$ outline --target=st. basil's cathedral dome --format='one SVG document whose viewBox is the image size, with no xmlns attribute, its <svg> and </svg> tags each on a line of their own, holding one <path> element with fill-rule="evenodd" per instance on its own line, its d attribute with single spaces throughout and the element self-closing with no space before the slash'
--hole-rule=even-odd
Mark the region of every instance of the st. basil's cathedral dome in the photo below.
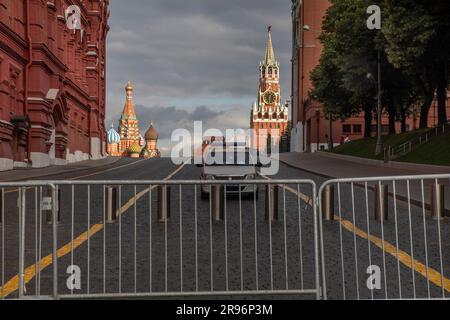
<svg viewBox="0 0 450 320">
<path fill-rule="evenodd" d="M 138 122 L 133 102 L 133 95 L 134 89 L 132 83 L 128 82 L 125 88 L 126 94 L 126 101 L 119 123 L 119 129 L 117 132 L 113 127 L 107 132 L 108 154 L 112 156 L 121 156 L 149 158 L 160 157 L 160 153 L 157 147 L 158 134 L 152 123 L 143 137 L 140 133 Z"/>
<path fill-rule="evenodd" d="M 118 132 L 114 129 L 113 124 L 110 130 L 109 130 L 107 134 L 107 138 L 108 144 L 119 144 L 121 139 L 121 138 Z"/>
</svg>

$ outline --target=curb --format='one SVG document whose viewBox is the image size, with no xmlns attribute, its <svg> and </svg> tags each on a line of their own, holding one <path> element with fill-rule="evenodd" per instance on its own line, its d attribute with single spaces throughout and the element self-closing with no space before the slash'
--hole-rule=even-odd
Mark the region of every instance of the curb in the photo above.
<svg viewBox="0 0 450 320">
<path fill-rule="evenodd" d="M 378 166 L 393 168 L 413 170 L 417 170 L 427 168 L 446 171 L 450 174 L 450 166 L 443 166 L 426 164 L 422 164 L 405 162 L 401 162 L 395 161 L 385 162 L 382 160 L 370 159 L 352 156 L 346 155 L 342 155 L 333 153 L 325 152 L 318 152 L 320 155 L 331 158 L 345 160 L 361 164 L 368 164 Z"/>
<path fill-rule="evenodd" d="M 329 176 L 321 173 L 317 173 L 306 169 L 300 168 L 292 164 L 286 162 L 286 160 L 279 159 L 282 163 L 289 167 L 314 175 L 327 179 L 339 179 L 336 177 Z M 410 203 L 416 207 L 421 208 L 424 206 L 420 200 L 410 199 L 409 202 Z M 397 194 L 396 199 L 408 204 L 408 197 Z M 445 208 L 445 215 L 450 218 L 450 209 Z M 425 208 L 426 210 L 430 210 L 432 206 L 428 203 L 425 203 Z M 355 183 L 355 185 L 361 188 L 365 188 L 365 185 L 363 185 L 359 183 Z M 375 192 L 375 188 L 370 186 L 368 186 L 368 190 Z M 387 194 L 392 198 L 394 198 L 394 195 L 391 191 Z"/>
<path fill-rule="evenodd" d="M 91 167 L 89 168 L 85 168 L 79 169 L 81 168 L 66 171 L 57 173 L 51 173 L 42 175 L 32 176 L 26 178 L 10 180 L 0 180 L 0 182 L 19 182 L 28 181 L 32 179 L 38 179 L 40 178 L 54 176 L 60 174 L 72 173 L 80 171 L 86 171 L 92 169 L 97 169 L 106 167 L 117 164 L 122 158 L 118 158 L 118 159 L 110 163 Z"/>
<path fill-rule="evenodd" d="M 336 179 L 336 177 L 334 177 L 320 173 L 317 173 L 313 171 L 307 169 L 301 168 L 287 162 L 285 161 L 287 160 L 282 160 L 280 157 L 279 161 L 291 168 L 293 168 L 307 173 L 311 174 L 327 179 Z"/>
</svg>

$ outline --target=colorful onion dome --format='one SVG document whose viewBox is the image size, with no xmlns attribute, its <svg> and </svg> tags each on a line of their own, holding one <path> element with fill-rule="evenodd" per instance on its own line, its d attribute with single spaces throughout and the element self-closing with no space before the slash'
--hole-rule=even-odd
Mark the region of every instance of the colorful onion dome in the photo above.
<svg viewBox="0 0 450 320">
<path fill-rule="evenodd" d="M 153 123 L 151 123 L 149 128 L 145 134 L 145 138 L 147 141 L 152 140 L 158 140 L 159 136 L 158 132 L 156 130 L 153 125 Z"/>
<path fill-rule="evenodd" d="M 118 132 L 112 126 L 110 130 L 109 130 L 107 134 L 107 138 L 108 144 L 119 144 L 121 139 L 121 138 Z"/>
<path fill-rule="evenodd" d="M 134 143 L 129 147 L 128 152 L 131 154 L 140 154 L 142 149 L 141 148 L 138 143 Z"/>
</svg>

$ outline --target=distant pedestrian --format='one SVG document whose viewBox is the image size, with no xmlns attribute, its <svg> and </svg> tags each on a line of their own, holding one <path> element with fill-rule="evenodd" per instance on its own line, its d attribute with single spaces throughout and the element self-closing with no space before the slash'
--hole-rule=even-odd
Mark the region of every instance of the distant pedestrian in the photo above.
<svg viewBox="0 0 450 320">
<path fill-rule="evenodd" d="M 344 140 L 344 144 L 349 143 L 351 141 L 348 135 L 346 135 Z"/>
</svg>

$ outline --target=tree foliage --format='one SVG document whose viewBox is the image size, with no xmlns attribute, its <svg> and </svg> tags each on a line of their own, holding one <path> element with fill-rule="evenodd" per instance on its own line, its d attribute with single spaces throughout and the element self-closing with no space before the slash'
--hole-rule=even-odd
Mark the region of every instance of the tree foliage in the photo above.
<svg viewBox="0 0 450 320">
<path fill-rule="evenodd" d="M 331 5 L 327 11 L 323 23 L 323 28 L 320 39 L 324 46 L 324 51 L 319 63 L 312 73 L 311 78 L 314 88 L 310 93 L 311 97 L 323 103 L 326 110 L 342 118 L 346 118 L 362 111 L 366 113 L 366 136 L 370 134 L 373 111 L 376 105 L 378 56 L 380 56 L 383 94 L 383 104 L 385 111 L 389 116 L 390 132 L 395 134 L 395 122 L 400 119 L 402 123 L 402 130 L 406 130 L 405 122 L 412 105 L 421 104 L 421 127 L 426 126 L 430 107 L 436 91 L 438 99 L 440 124 L 447 122 L 446 107 L 446 95 L 449 82 L 450 44 L 450 0 L 331 0 Z M 368 30 L 366 23 L 368 6 L 378 4 L 382 10 L 382 30 Z"/>
</svg>

